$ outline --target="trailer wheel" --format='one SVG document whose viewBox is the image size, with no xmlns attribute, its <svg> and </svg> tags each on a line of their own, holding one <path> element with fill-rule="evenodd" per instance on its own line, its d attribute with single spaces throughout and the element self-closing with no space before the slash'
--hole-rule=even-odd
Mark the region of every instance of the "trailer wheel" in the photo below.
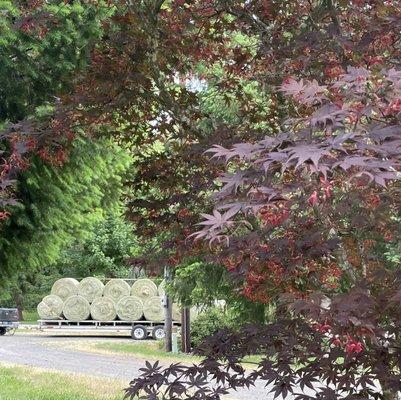
<svg viewBox="0 0 401 400">
<path fill-rule="evenodd" d="M 140 325 L 136 325 L 132 327 L 131 336 L 134 340 L 143 340 L 147 338 L 148 334 L 147 328 L 144 326 Z"/>
<path fill-rule="evenodd" d="M 0 336 L 7 334 L 6 333 L 6 328 L 4 327 L 0 327 Z"/>
<path fill-rule="evenodd" d="M 165 331 L 163 326 L 161 325 L 157 326 L 155 326 L 152 331 L 152 337 L 156 340 L 161 340 L 165 338 Z"/>
</svg>

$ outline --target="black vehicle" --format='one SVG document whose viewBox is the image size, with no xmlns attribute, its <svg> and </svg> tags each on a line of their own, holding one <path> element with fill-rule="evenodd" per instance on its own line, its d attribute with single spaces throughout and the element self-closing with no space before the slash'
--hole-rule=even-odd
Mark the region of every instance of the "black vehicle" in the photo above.
<svg viewBox="0 0 401 400">
<path fill-rule="evenodd" d="M 19 314 L 17 309 L 11 308 L 0 308 L 0 336 L 5 334 L 10 330 L 12 330 L 18 328 L 19 324 Z"/>
</svg>

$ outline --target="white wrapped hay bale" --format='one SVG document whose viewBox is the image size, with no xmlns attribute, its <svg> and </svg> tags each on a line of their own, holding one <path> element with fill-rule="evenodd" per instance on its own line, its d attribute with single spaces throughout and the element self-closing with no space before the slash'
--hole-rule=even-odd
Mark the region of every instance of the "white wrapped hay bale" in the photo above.
<svg viewBox="0 0 401 400">
<path fill-rule="evenodd" d="M 119 300 L 116 306 L 117 314 L 120 320 L 125 321 L 135 321 L 140 319 L 143 315 L 144 306 L 142 301 L 139 297 L 135 296 L 126 296 Z"/>
<path fill-rule="evenodd" d="M 161 302 L 161 298 L 159 296 L 155 296 L 150 298 L 144 302 L 144 315 L 146 319 L 146 320 L 159 322 L 164 321 L 165 317 L 164 309 Z"/>
<path fill-rule="evenodd" d="M 165 288 L 166 284 L 165 280 L 161 280 L 163 281 L 159 284 L 158 289 L 158 294 L 161 298 L 162 297 L 165 295 Z"/>
<path fill-rule="evenodd" d="M 108 282 L 107 282 L 104 288 L 103 292 L 103 296 L 110 298 L 116 303 L 122 298 L 130 295 L 131 289 L 128 283 L 122 279 L 112 279 Z"/>
<path fill-rule="evenodd" d="M 90 305 L 88 301 L 83 297 L 78 295 L 74 295 L 65 300 L 63 308 L 63 313 L 66 319 L 75 322 L 83 321 L 88 319 L 90 315 Z"/>
<path fill-rule="evenodd" d="M 85 298 L 91 303 L 97 298 L 102 297 L 103 292 L 104 288 L 104 284 L 98 279 L 93 277 L 86 277 L 79 282 L 78 291 L 78 295 L 79 295 Z"/>
<path fill-rule="evenodd" d="M 132 284 L 131 294 L 138 297 L 143 301 L 145 301 L 153 297 L 158 295 L 158 289 L 156 285 L 152 280 L 148 279 L 137 279 L 139 280 L 135 281 L 133 285 Z"/>
<path fill-rule="evenodd" d="M 102 321 L 113 321 L 116 317 L 116 307 L 114 302 L 111 298 L 105 297 L 95 298 L 90 307 L 90 312 L 93 320 Z"/>
<path fill-rule="evenodd" d="M 59 297 L 64 301 L 69 297 L 73 296 L 78 294 L 78 289 L 79 283 L 76 279 L 72 278 L 64 278 L 57 280 L 53 285 L 51 290 L 51 294 Z"/>
<path fill-rule="evenodd" d="M 38 314 L 41 319 L 46 320 L 54 320 L 61 319 L 62 314 L 63 310 L 63 300 L 59 296 L 53 295 L 49 295 L 44 297 L 42 301 L 38 304 L 37 309 Z"/>
</svg>

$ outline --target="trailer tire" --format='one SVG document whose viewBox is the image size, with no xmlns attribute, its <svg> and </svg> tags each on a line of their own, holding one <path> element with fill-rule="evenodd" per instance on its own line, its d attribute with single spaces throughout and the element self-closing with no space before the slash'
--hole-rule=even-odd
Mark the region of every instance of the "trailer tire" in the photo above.
<svg viewBox="0 0 401 400">
<path fill-rule="evenodd" d="M 136 325 L 132 327 L 131 333 L 131 337 L 135 340 L 143 340 L 147 338 L 148 334 L 147 328 L 145 326 L 141 325 Z"/>
<path fill-rule="evenodd" d="M 5 335 L 7 330 L 6 329 L 5 327 L 0 327 L 0 336 Z"/>
<path fill-rule="evenodd" d="M 153 339 L 157 340 L 161 340 L 165 338 L 165 331 L 163 326 L 161 325 L 157 325 L 159 326 L 155 326 L 152 331 L 152 335 Z"/>
</svg>

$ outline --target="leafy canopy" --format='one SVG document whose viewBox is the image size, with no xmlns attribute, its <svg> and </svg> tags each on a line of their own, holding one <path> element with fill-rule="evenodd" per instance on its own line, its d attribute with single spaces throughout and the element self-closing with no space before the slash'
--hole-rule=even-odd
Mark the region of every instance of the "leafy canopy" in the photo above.
<svg viewBox="0 0 401 400">
<path fill-rule="evenodd" d="M 1 274 L 9 274 L 24 270 L 36 269 L 53 262 L 57 260 L 61 249 L 73 239 L 91 228 L 93 224 L 106 215 L 107 211 L 120 208 L 124 176 L 130 165 L 130 158 L 125 151 L 109 140 L 94 142 L 88 139 L 77 139 L 74 143 L 69 159 L 61 166 L 53 166 L 45 163 L 38 157 L 31 163 L 30 168 L 21 175 L 18 182 L 18 192 L 19 204 L 12 208 L 10 217 L 6 219 L 2 227 L 0 239 L 0 256 Z"/>
</svg>

